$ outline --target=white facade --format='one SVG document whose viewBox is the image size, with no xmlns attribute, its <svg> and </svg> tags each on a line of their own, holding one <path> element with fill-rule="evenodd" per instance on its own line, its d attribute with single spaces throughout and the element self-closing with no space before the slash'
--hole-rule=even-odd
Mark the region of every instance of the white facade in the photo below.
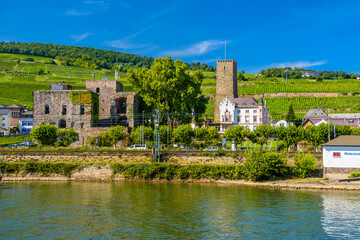
<svg viewBox="0 0 360 240">
<path fill-rule="evenodd" d="M 295 124 L 291 122 L 287 122 L 286 120 L 282 119 L 274 122 L 269 123 L 273 126 L 278 127 L 282 126 L 283 127 L 287 127 Z"/>
<path fill-rule="evenodd" d="M 360 168 L 360 147 L 342 146 L 323 146 L 323 166 L 326 168 Z"/>
<path fill-rule="evenodd" d="M 259 103 L 255 100 L 251 98 L 236 98 L 232 100 L 227 96 L 223 101 L 221 101 L 219 105 L 220 115 L 220 132 L 224 132 L 230 126 L 243 126 L 248 129 L 253 130 L 259 125 L 264 124 L 269 124 L 268 117 L 268 109 L 266 108 L 266 104 Z"/>
</svg>

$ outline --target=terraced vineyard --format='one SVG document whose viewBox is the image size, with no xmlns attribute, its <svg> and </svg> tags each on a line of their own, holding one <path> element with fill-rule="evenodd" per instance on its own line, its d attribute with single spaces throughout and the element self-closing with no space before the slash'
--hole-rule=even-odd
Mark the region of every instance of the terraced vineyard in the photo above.
<svg viewBox="0 0 360 240">
<path fill-rule="evenodd" d="M 78 67 L 58 65 L 53 59 L 44 57 L 38 57 L 15 54 L 6 54 L 0 53 L 0 104 L 7 104 L 5 105 L 18 104 L 32 108 L 32 92 L 38 90 L 43 90 L 50 89 L 50 85 L 55 83 L 68 83 L 73 85 L 74 89 L 81 89 L 85 87 L 85 81 L 93 78 L 93 72 L 95 72 L 95 77 L 98 81 L 103 77 L 108 77 L 113 80 L 114 71 L 110 70 L 95 70 Z M 360 92 L 360 80 L 327 80 L 323 82 L 319 82 L 309 81 L 305 79 L 290 79 L 288 84 L 285 80 L 280 78 L 266 78 L 252 74 L 243 74 L 248 81 L 239 81 L 239 84 L 247 84 L 238 86 L 238 91 L 239 95 L 243 94 L 250 95 L 281 93 L 337 93 L 346 94 L 351 93 L 354 95 Z M 330 109 L 336 112 L 360 112 L 360 97 L 350 96 L 344 96 L 340 97 L 299 97 L 265 98 L 273 121 L 284 117 L 290 104 L 292 104 L 296 113 L 297 118 L 301 119 L 310 108 L 322 107 L 324 109 Z M 210 96 L 215 96 L 216 76 L 215 72 L 204 72 L 204 79 L 202 87 L 202 94 Z M 212 118 L 214 111 L 214 100 L 210 98 L 206 111 L 206 116 Z M 131 85 L 127 83 L 122 73 L 120 81 L 124 87 L 124 91 L 132 91 Z"/>
</svg>

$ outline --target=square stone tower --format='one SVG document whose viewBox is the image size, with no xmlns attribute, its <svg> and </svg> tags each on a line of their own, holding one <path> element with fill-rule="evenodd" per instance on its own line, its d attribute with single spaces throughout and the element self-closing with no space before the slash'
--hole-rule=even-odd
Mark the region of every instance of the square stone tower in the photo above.
<svg viewBox="0 0 360 240">
<path fill-rule="evenodd" d="M 233 60 L 217 60 L 216 79 L 216 92 L 215 99 L 214 118 L 214 122 L 217 123 L 220 121 L 220 114 L 219 105 L 222 100 L 226 97 L 228 97 L 232 100 L 238 97 L 237 84 L 237 62 Z"/>
</svg>

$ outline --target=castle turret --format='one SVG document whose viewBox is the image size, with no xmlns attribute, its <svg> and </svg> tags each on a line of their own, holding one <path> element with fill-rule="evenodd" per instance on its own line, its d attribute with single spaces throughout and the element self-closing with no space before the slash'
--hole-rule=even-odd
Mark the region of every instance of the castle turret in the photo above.
<svg viewBox="0 0 360 240">
<path fill-rule="evenodd" d="M 217 60 L 216 83 L 216 92 L 215 101 L 214 118 L 214 122 L 220 122 L 220 114 L 219 105 L 221 101 L 228 97 L 232 100 L 238 97 L 237 84 L 237 65 L 236 61 L 232 60 Z"/>
</svg>

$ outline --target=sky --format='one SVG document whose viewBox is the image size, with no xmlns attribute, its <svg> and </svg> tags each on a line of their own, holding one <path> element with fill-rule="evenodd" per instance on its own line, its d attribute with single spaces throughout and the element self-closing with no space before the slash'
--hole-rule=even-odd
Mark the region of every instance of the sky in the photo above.
<svg viewBox="0 0 360 240">
<path fill-rule="evenodd" d="M 243 70 L 247 73 L 256 73 L 260 70 L 275 67 L 299 67 L 316 70 L 343 71 L 350 73 L 360 73 L 359 57 L 360 53 L 359 43 L 360 31 L 360 1 L 356 0 L 245 0 L 175 0 L 42 0 L 1 0 L 0 41 L 32 42 L 49 43 L 97 48 L 137 54 L 142 56 L 161 57 L 171 56 L 176 59 L 181 59 L 186 62 L 199 62 L 216 65 L 216 59 L 225 59 L 225 41 L 226 43 L 226 58 L 237 61 L 239 71 Z"/>
</svg>

